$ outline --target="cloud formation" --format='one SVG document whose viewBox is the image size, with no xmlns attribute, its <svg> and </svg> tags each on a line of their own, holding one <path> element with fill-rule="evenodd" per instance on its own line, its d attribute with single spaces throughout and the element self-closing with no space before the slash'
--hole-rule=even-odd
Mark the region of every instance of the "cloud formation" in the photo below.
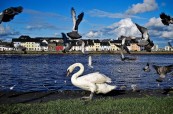
<svg viewBox="0 0 173 114">
<path fill-rule="evenodd" d="M 135 16 L 123 13 L 112 13 L 104 11 L 98 9 L 94 9 L 89 11 L 86 13 L 93 17 L 100 17 L 113 18 L 132 18 L 143 19 L 145 19 L 138 16 Z"/>
<path fill-rule="evenodd" d="M 147 12 L 155 10 L 158 8 L 158 4 L 154 1 L 156 0 L 144 0 L 144 2 L 142 3 L 133 4 L 131 8 L 129 8 L 126 12 L 126 14 L 133 14 L 131 15 L 135 14 Z"/>
<path fill-rule="evenodd" d="M 18 35 L 20 33 L 12 29 L 8 26 L 4 27 L 3 25 L 0 25 L 0 36 L 3 37 L 11 35 Z"/>
<path fill-rule="evenodd" d="M 173 29 L 173 25 L 167 26 L 163 25 L 163 23 L 162 23 L 160 18 L 152 17 L 154 18 L 149 19 L 149 22 L 144 25 L 149 29 L 149 32 L 150 36 L 158 38 L 171 38 L 169 39 L 173 38 L 173 31 L 172 33 Z"/>
<path fill-rule="evenodd" d="M 122 19 L 118 22 L 117 23 L 113 23 L 112 25 L 105 27 L 97 31 L 89 31 L 85 36 L 89 38 L 93 37 L 94 38 L 100 38 L 101 35 L 102 37 L 103 38 L 108 36 L 114 39 L 120 37 L 121 35 L 128 36 L 140 36 L 141 34 L 138 30 L 136 26 L 132 21 L 130 18 L 125 18 L 127 19 Z"/>
</svg>

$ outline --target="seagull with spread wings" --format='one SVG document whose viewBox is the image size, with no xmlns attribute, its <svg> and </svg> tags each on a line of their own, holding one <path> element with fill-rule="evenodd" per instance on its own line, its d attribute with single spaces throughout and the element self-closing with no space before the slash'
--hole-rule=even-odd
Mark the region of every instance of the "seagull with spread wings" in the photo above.
<svg viewBox="0 0 173 114">
<path fill-rule="evenodd" d="M 148 29 L 144 27 L 139 25 L 136 23 L 135 24 L 140 32 L 141 32 L 142 35 L 142 39 L 138 40 L 138 45 L 140 46 L 144 46 L 144 49 L 149 52 L 151 52 L 151 49 L 154 45 L 153 41 L 151 41 L 148 33 Z"/>
<path fill-rule="evenodd" d="M 173 66 L 173 65 L 163 66 L 159 66 L 153 65 L 153 66 L 156 71 L 158 75 L 159 73 L 159 79 L 155 79 L 157 80 L 155 81 L 162 82 L 165 77 L 167 73 L 172 72 Z"/>
<path fill-rule="evenodd" d="M 169 26 L 169 24 L 173 24 L 173 18 L 168 15 L 164 14 L 166 13 L 161 13 L 160 16 L 161 20 L 163 24 Z"/>
<path fill-rule="evenodd" d="M 79 35 L 78 31 L 78 27 L 84 16 L 84 12 L 80 13 L 76 19 L 76 13 L 74 8 L 72 6 L 71 11 L 71 12 L 73 23 L 73 27 L 72 32 L 67 33 L 67 36 L 71 38 L 72 39 L 78 39 L 82 37 L 83 36 Z"/>
<path fill-rule="evenodd" d="M 0 24 L 3 22 L 8 22 L 14 19 L 15 15 L 16 15 L 22 12 L 23 11 L 23 7 L 19 6 L 20 7 L 11 7 L 4 10 L 2 10 L 4 11 L 0 13 Z"/>
</svg>

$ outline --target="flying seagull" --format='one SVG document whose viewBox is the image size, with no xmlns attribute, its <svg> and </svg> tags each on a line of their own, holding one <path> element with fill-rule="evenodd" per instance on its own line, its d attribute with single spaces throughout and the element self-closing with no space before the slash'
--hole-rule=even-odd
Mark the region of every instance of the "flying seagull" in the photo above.
<svg viewBox="0 0 173 114">
<path fill-rule="evenodd" d="M 122 45 L 115 45 L 119 48 L 121 48 L 119 49 L 123 51 L 124 49 L 129 55 L 130 53 L 130 52 L 128 48 L 127 49 L 127 45 L 125 41 L 126 41 L 126 38 L 123 38 L 121 44 Z"/>
<path fill-rule="evenodd" d="M 153 66 L 156 71 L 158 75 L 159 73 L 159 79 L 155 79 L 157 80 L 155 81 L 162 82 L 165 77 L 167 73 L 171 72 L 173 68 L 173 65 L 163 66 L 159 66 L 153 65 Z"/>
<path fill-rule="evenodd" d="M 93 68 L 92 63 L 92 57 L 93 56 L 89 55 L 88 60 L 88 66 L 91 68 Z"/>
<path fill-rule="evenodd" d="M 84 14 L 84 12 L 80 13 L 77 18 L 76 20 L 76 13 L 74 8 L 72 6 L 71 11 L 71 12 L 73 23 L 73 27 L 72 32 L 67 33 L 67 36 L 71 38 L 72 39 L 78 39 L 82 37 L 83 36 L 79 35 L 78 31 L 78 27 L 83 18 Z"/>
<path fill-rule="evenodd" d="M 61 33 L 62 35 L 64 48 L 63 51 L 63 53 L 69 52 L 72 47 L 72 42 L 70 42 L 65 33 Z"/>
<path fill-rule="evenodd" d="M 137 59 L 135 58 L 125 57 L 123 53 L 123 50 L 120 49 L 121 59 L 122 61 L 129 60 L 127 61 L 133 60 L 133 61 Z"/>
<path fill-rule="evenodd" d="M 153 41 L 150 40 L 147 28 L 141 26 L 136 23 L 135 24 L 140 32 L 142 33 L 142 39 L 138 40 L 138 45 L 140 46 L 144 46 L 144 49 L 149 52 L 151 52 L 151 49 L 154 45 Z"/>
<path fill-rule="evenodd" d="M 14 16 L 22 12 L 23 11 L 23 7 L 19 6 L 20 7 L 11 7 L 4 10 L 2 10 L 4 11 L 0 13 L 0 24 L 3 22 L 8 22 L 12 20 L 13 20 Z"/>
<path fill-rule="evenodd" d="M 147 65 L 142 69 L 146 72 L 150 72 L 149 63 L 147 63 Z"/>
<path fill-rule="evenodd" d="M 160 16 L 161 20 L 163 24 L 169 26 L 169 24 L 173 24 L 173 18 L 168 15 L 164 14 L 166 13 L 161 13 Z"/>
</svg>

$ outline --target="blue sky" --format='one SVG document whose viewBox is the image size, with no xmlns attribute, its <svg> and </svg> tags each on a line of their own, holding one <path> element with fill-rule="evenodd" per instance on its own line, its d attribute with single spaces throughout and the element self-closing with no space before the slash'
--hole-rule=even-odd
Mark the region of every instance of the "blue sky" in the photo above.
<svg viewBox="0 0 173 114">
<path fill-rule="evenodd" d="M 84 12 L 84 17 L 82 21 L 79 26 L 79 32 L 82 36 L 83 39 L 117 39 L 120 35 L 133 36 L 141 36 L 140 32 L 139 32 L 134 23 L 138 23 L 138 24 L 148 28 L 149 33 L 150 37 L 154 42 L 154 43 L 159 45 L 159 47 L 164 47 L 169 40 L 173 39 L 173 25 L 167 26 L 162 24 L 159 17 L 160 13 L 164 12 L 169 15 L 173 17 L 173 12 L 171 9 L 173 2 L 172 0 L 130 0 L 126 1 L 122 0 L 0 0 L 0 12 L 9 7 L 22 6 L 24 9 L 22 13 L 18 15 L 11 21 L 7 23 L 2 23 L 0 26 L 0 39 L 9 41 L 13 38 L 17 38 L 21 35 L 28 35 L 31 37 L 54 37 L 56 36 L 61 37 L 61 32 L 67 33 L 71 31 L 73 26 L 71 15 L 71 9 L 73 6 L 76 11 L 76 15 L 81 14 L 79 13 Z"/>
</svg>

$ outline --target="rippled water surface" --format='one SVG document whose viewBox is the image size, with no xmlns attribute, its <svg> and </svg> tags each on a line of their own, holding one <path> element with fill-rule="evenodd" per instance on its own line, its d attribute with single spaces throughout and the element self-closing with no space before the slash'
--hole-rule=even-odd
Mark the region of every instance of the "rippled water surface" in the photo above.
<svg viewBox="0 0 173 114">
<path fill-rule="evenodd" d="M 88 67 L 88 55 L 77 54 L 67 55 L 59 54 L 61 55 L 0 55 L 0 91 L 4 90 L 7 91 L 35 91 L 58 90 L 68 90 L 79 89 L 71 84 L 70 77 L 66 77 L 66 71 L 69 66 L 74 63 L 78 62 L 82 63 L 85 67 L 84 75 L 89 73 L 98 71 L 108 76 L 113 80 L 112 85 L 124 86 L 123 85 L 127 86 L 127 89 L 130 89 L 132 84 L 136 84 L 141 89 L 159 89 L 168 87 L 173 86 L 173 74 L 169 73 L 162 83 L 155 82 L 158 77 L 155 70 L 151 67 L 151 72 L 144 72 L 142 69 L 148 61 L 151 65 L 168 65 L 173 64 L 173 55 L 130 55 L 137 57 L 137 60 L 135 61 L 124 62 L 120 60 L 120 55 L 116 54 L 108 54 L 92 55 L 93 64 L 94 68 L 92 69 Z M 75 69 L 74 73 L 75 72 L 80 69 Z"/>
</svg>

